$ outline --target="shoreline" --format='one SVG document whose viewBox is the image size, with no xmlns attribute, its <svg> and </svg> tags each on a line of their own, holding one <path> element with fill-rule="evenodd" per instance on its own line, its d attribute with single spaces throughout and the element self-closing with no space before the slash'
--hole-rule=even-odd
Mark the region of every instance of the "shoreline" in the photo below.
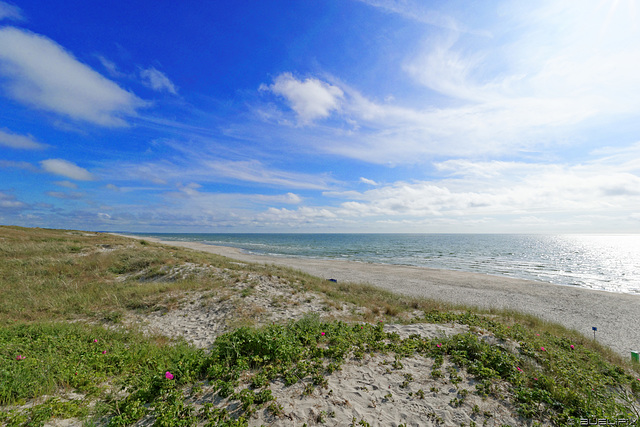
<svg viewBox="0 0 640 427">
<path fill-rule="evenodd" d="M 636 323 L 640 317 L 640 295 L 616 293 L 485 274 L 411 266 L 354 262 L 354 261 L 280 257 L 248 254 L 236 248 L 192 242 L 166 241 L 156 238 L 117 234 L 121 236 L 212 253 L 245 262 L 277 265 L 296 269 L 315 276 L 340 282 L 364 283 L 400 294 L 437 300 L 448 303 L 475 306 L 486 309 L 503 309 L 527 313 L 578 331 L 586 337 L 592 337 L 592 327 L 597 327 L 596 337 L 599 342 L 608 346 L 625 358 L 630 358 L 630 352 L 640 350 L 640 335 Z"/>
</svg>

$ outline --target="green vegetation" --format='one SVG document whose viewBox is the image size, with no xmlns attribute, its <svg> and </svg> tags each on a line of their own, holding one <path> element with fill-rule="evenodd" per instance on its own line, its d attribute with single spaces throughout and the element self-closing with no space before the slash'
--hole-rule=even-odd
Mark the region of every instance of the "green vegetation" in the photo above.
<svg viewBox="0 0 640 427">
<path fill-rule="evenodd" d="M 574 332 L 532 317 L 513 313 L 489 313 L 403 297 L 360 285 L 334 284 L 297 272 L 273 266 L 239 265 L 222 257 L 108 235 L 56 230 L 33 230 L 0 226 L 0 424 L 37 426 L 52 418 L 79 418 L 91 423 L 127 426 L 149 415 L 160 426 L 186 425 L 245 426 L 254 412 L 265 409 L 274 417 L 283 416 L 284 410 L 271 393 L 270 384 L 278 380 L 289 386 L 298 384 L 306 395 L 327 387 L 327 375 L 340 369 L 345 360 L 383 353 L 391 361 L 387 366 L 401 374 L 400 387 L 408 387 L 416 378 L 404 372 L 403 358 L 420 355 L 433 361 L 431 378 L 457 386 L 461 369 L 476 377 L 475 395 L 504 399 L 502 384 L 509 384 L 513 406 L 524 419 L 566 425 L 570 418 L 639 418 L 632 408 L 640 400 L 640 375 L 612 352 Z M 146 336 L 120 325 L 126 313 L 171 309 L 171 292 L 226 289 L 247 271 L 281 279 L 297 290 L 310 290 L 326 296 L 327 300 L 348 302 L 367 309 L 345 321 L 323 321 L 312 315 L 284 324 L 244 326 L 218 337 L 210 352 L 199 350 L 179 339 Z M 414 335 L 405 339 L 384 332 L 382 321 L 407 322 L 406 312 L 421 312 L 412 322 L 466 324 L 471 332 L 446 338 L 426 339 Z M 221 407 L 199 401 L 205 391 L 230 404 Z M 209 270 L 194 270 L 178 277 L 172 272 L 186 262 Z M 466 390 L 460 389 L 449 405 L 462 406 L 469 397 Z M 252 291 L 236 290 L 244 301 Z M 414 398 L 426 399 L 426 392 L 420 389 Z M 369 425 L 367 421 L 353 419 L 352 425 Z M 321 412 L 318 423 L 333 415 Z M 493 337 L 493 345 L 476 332 Z M 70 391 L 78 394 L 76 399 L 65 396 Z M 481 416 L 477 404 L 472 413 Z"/>
</svg>

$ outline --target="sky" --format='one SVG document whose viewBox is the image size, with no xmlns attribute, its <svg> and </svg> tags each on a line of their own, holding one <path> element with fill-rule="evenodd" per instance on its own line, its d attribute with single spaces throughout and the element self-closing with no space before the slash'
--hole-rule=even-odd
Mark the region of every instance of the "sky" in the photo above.
<svg viewBox="0 0 640 427">
<path fill-rule="evenodd" d="M 498 1 L 358 0 L 275 0 L 219 2 L 56 0 L 0 1 L 0 224 L 102 231 L 181 232 L 618 233 L 640 233 L 640 4 L 635 0 Z"/>
</svg>

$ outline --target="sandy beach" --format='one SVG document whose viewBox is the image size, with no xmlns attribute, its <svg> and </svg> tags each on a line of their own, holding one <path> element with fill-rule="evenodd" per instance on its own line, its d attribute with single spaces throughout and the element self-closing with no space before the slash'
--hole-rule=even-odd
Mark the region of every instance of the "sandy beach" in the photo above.
<svg viewBox="0 0 640 427">
<path fill-rule="evenodd" d="M 624 357 L 630 357 L 630 351 L 640 350 L 640 296 L 606 292 L 482 274 L 417 267 L 361 263 L 347 261 L 250 255 L 235 248 L 209 245 L 191 242 L 165 241 L 145 237 L 146 240 L 218 254 L 241 261 L 286 266 L 320 277 L 345 282 L 366 283 L 401 294 L 434 299 L 450 303 L 490 308 L 513 310 L 532 314 L 549 321 L 555 322 L 576 330 L 588 337 L 593 337 L 592 326 L 597 328 L 596 339 L 614 350 Z"/>
</svg>

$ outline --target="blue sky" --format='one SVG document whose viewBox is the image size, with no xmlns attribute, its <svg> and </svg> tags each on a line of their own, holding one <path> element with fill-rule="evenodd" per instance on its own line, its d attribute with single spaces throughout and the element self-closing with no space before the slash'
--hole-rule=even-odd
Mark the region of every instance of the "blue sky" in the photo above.
<svg viewBox="0 0 640 427">
<path fill-rule="evenodd" d="M 640 232 L 640 7 L 635 0 L 517 1 L 328 0 L 201 2 L 137 1 L 123 2 L 22 0 L 18 3 L 0 1 L 0 224 L 113 231 L 196 232 Z"/>
</svg>

